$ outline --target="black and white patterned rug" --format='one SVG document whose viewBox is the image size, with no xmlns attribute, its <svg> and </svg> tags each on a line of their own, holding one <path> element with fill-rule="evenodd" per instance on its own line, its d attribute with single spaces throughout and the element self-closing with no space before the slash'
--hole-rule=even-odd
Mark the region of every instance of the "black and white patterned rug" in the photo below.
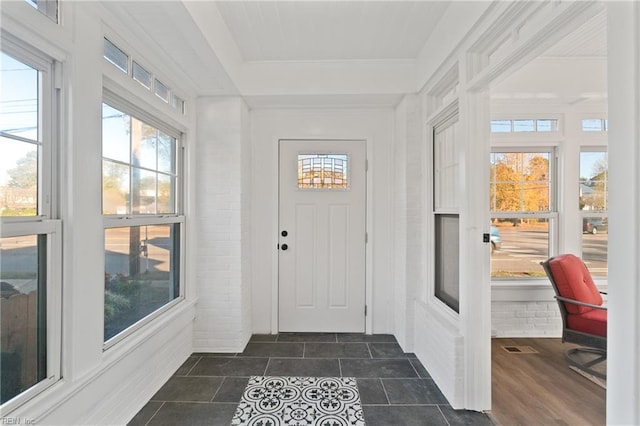
<svg viewBox="0 0 640 426">
<path fill-rule="evenodd" d="M 355 378 L 291 377 L 252 376 L 249 380 L 232 421 L 231 425 L 272 426 L 288 425 L 303 426 L 365 426 L 362 408 Z"/>
</svg>

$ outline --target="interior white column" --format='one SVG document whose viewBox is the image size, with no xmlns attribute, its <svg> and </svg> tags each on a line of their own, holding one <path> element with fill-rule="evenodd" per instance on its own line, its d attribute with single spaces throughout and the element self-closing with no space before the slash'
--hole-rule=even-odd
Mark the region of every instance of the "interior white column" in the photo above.
<svg viewBox="0 0 640 426">
<path fill-rule="evenodd" d="M 609 159 L 610 199 L 608 328 L 607 399 L 607 424 L 626 425 L 640 424 L 640 314 L 640 218 L 638 214 L 640 210 L 640 56 L 639 44 L 640 36 L 640 4 L 636 2 L 609 2 L 608 6 L 608 82 L 609 104 Z"/>
</svg>

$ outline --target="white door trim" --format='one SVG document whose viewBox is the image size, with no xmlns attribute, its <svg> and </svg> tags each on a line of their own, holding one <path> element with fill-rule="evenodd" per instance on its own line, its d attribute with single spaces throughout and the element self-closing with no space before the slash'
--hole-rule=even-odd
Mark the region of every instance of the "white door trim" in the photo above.
<svg viewBox="0 0 640 426">
<path fill-rule="evenodd" d="M 276 200 L 272 204 L 272 251 L 271 262 L 272 266 L 271 287 L 271 332 L 276 333 L 279 328 L 279 265 L 279 254 L 277 249 L 279 241 L 279 186 L 279 152 L 278 147 L 281 140 L 316 141 L 338 140 L 347 141 L 364 141 L 367 162 L 366 173 L 366 191 L 365 224 L 368 240 L 366 245 L 365 262 L 365 296 L 367 311 L 365 318 L 365 334 L 373 334 L 373 317 L 375 313 L 373 299 L 373 267 L 372 263 L 373 255 L 373 244 L 375 237 L 372 232 L 373 215 L 373 161 L 372 136 L 367 135 L 362 137 L 341 137 L 337 135 L 329 134 L 327 135 L 315 135 L 311 137 L 294 137 L 296 136 L 274 138 L 272 142 L 273 146 L 271 159 L 275 172 L 271 178 L 274 183 L 272 187 L 272 200 Z"/>
</svg>

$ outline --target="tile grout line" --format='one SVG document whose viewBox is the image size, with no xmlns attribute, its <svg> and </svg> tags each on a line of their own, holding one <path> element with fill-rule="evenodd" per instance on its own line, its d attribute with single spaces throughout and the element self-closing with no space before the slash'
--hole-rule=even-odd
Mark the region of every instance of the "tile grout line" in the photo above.
<svg viewBox="0 0 640 426">
<path fill-rule="evenodd" d="M 152 420 L 157 414 L 164 405 L 165 405 L 166 401 L 163 401 L 162 403 L 145 424 L 145 426 L 149 425 L 149 424 Z"/>
<path fill-rule="evenodd" d="M 422 378 L 420 374 L 417 370 L 413 363 L 412 361 L 411 363 L 411 359 L 406 359 L 408 360 L 410 365 L 411 365 L 413 369 L 416 374 L 417 378 Z"/>
<path fill-rule="evenodd" d="M 189 376 L 192 371 L 195 367 L 201 361 L 203 357 L 201 355 L 198 359 L 185 375 L 185 376 Z"/>
<path fill-rule="evenodd" d="M 444 419 L 447 425 L 447 426 L 451 426 L 448 420 L 442 411 L 440 407 L 440 405 L 436 405 L 438 409 L 438 410 Z"/>
<path fill-rule="evenodd" d="M 374 359 L 372 354 L 371 349 L 368 342 L 366 343 L 365 343 L 371 359 Z"/>
<path fill-rule="evenodd" d="M 378 380 L 379 380 L 386 398 L 387 400 L 387 405 L 391 405 L 390 399 L 389 399 L 387 391 L 382 378 L 378 378 Z"/>
<path fill-rule="evenodd" d="M 228 376 L 224 376 L 222 381 L 214 393 L 210 401 L 209 402 L 213 403 L 213 401 L 215 398 L 217 394 L 222 388 L 222 387 L 226 381 L 226 380 Z"/>
<path fill-rule="evenodd" d="M 267 376 L 267 370 L 271 361 L 271 357 L 266 358 L 268 359 L 268 360 L 263 373 L 263 376 Z"/>
</svg>

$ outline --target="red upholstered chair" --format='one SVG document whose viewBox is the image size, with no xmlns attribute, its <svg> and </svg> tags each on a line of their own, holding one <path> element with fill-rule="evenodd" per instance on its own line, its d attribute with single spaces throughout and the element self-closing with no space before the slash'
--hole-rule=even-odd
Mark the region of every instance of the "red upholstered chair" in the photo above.
<svg viewBox="0 0 640 426">
<path fill-rule="evenodd" d="M 541 263 L 555 291 L 563 322 L 563 328 L 562 341 L 577 344 L 583 347 L 567 350 L 566 356 L 570 364 L 588 373 L 605 380 L 606 375 L 592 369 L 592 367 L 606 359 L 607 339 L 607 309 L 603 304 L 603 299 L 583 261 L 574 255 L 570 254 L 563 254 L 551 258 Z M 591 355 L 586 362 L 584 353 L 594 354 L 595 358 Z"/>
</svg>

